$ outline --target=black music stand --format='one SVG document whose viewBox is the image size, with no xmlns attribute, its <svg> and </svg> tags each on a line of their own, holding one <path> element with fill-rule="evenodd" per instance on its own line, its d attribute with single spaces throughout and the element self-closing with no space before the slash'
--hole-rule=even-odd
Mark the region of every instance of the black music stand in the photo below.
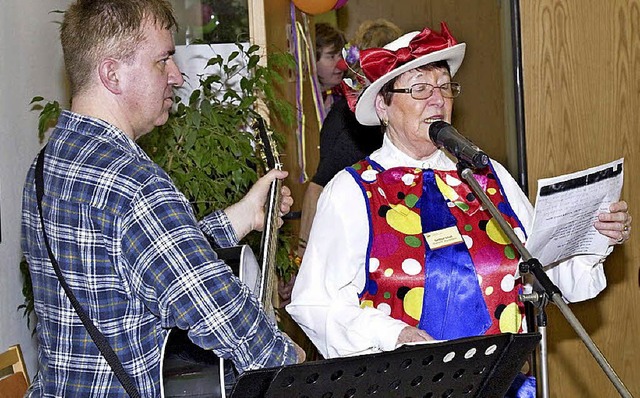
<svg viewBox="0 0 640 398">
<path fill-rule="evenodd" d="M 245 372 L 238 378 L 231 394 L 231 398 L 275 397 L 321 398 L 386 397 L 503 397 L 528 357 L 541 339 L 538 333 L 524 334 L 504 334 L 474 337 L 427 344 L 404 346 L 390 352 L 310 362 L 276 368 L 264 369 Z"/>
</svg>

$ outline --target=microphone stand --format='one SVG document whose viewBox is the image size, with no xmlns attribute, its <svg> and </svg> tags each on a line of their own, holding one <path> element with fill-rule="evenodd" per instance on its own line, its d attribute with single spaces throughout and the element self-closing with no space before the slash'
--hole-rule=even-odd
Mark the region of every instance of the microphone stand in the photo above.
<svg viewBox="0 0 640 398">
<path fill-rule="evenodd" d="M 532 273 L 542 289 L 541 293 L 535 292 L 530 295 L 523 295 L 522 300 L 537 301 L 538 313 L 537 320 L 542 339 L 540 344 L 541 366 L 541 381 L 543 398 L 549 398 L 547 355 L 546 331 L 547 321 L 544 309 L 549 299 L 553 301 L 581 339 L 622 397 L 627 398 L 633 397 L 573 313 L 562 298 L 562 292 L 548 277 L 539 261 L 531 256 L 511 227 L 488 197 L 474 177 L 471 165 L 464 161 L 459 161 L 457 165 L 458 173 L 471 187 L 484 206 L 496 220 L 503 231 L 508 237 L 519 253 L 522 261 L 519 268 L 521 274 Z"/>
</svg>

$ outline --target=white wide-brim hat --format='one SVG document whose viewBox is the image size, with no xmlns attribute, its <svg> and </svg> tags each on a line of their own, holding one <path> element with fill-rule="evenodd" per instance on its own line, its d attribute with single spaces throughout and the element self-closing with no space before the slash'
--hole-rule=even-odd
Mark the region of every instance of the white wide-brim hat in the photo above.
<svg viewBox="0 0 640 398">
<path fill-rule="evenodd" d="M 466 47 L 465 43 L 458 43 L 442 49 L 427 53 L 400 65 L 378 78 L 374 81 L 362 92 L 357 101 L 355 109 L 355 114 L 357 119 L 360 124 L 369 126 L 380 125 L 380 121 L 376 113 L 375 106 L 375 100 L 382 87 L 392 79 L 408 71 L 433 62 L 442 61 L 446 61 L 449 67 L 451 76 L 454 76 L 463 61 Z M 384 49 L 396 52 L 400 49 L 409 47 L 410 43 L 416 36 L 423 32 L 415 31 L 404 35 L 383 47 Z M 447 29 L 445 24 L 442 22 L 443 31 Z"/>
</svg>

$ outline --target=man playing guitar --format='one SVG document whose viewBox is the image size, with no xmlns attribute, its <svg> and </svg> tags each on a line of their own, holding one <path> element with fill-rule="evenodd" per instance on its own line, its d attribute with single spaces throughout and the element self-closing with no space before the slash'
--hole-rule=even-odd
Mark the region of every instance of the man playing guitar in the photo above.
<svg viewBox="0 0 640 398">
<path fill-rule="evenodd" d="M 42 201 L 36 196 L 35 166 L 29 170 L 23 196 L 23 248 L 33 281 L 35 310 L 38 317 L 39 365 L 29 396 L 121 396 L 126 392 L 133 396 L 155 397 L 161 395 L 161 350 L 170 328 L 187 329 L 189 338 L 197 345 L 233 362 L 238 371 L 296 363 L 302 360 L 305 354 L 271 322 L 258 300 L 217 255 L 204 235 L 211 236 L 219 247 L 233 246 L 249 231 L 264 228 L 264 204 L 272 181 L 287 177 L 285 171 L 273 170 L 260 179 L 243 199 L 227 209 L 213 213 L 197 222 L 187 201 L 164 172 L 137 145 L 134 140 L 166 122 L 173 102 L 173 88 L 183 84 L 182 76 L 172 57 L 175 50 L 173 35 L 176 25 L 171 7 L 167 0 L 76 0 L 65 12 L 60 34 L 72 97 L 72 109 L 63 111 L 44 151 L 41 163 Z M 68 291 L 63 280 L 115 355 L 106 360 L 91 338 Z M 293 203 L 288 189 L 283 187 L 279 210 L 285 214 Z M 120 364 L 124 374 L 111 371 Z"/>
</svg>

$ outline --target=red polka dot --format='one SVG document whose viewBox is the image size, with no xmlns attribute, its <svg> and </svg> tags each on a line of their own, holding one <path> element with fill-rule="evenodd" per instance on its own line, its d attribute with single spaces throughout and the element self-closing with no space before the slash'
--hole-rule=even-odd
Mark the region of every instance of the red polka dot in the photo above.
<svg viewBox="0 0 640 398">
<path fill-rule="evenodd" d="M 373 245 L 371 256 L 379 259 L 383 259 L 391 255 L 397 251 L 399 247 L 400 243 L 399 238 L 395 235 L 390 233 L 386 234 L 380 235 L 380 238 L 376 245 Z"/>
</svg>

